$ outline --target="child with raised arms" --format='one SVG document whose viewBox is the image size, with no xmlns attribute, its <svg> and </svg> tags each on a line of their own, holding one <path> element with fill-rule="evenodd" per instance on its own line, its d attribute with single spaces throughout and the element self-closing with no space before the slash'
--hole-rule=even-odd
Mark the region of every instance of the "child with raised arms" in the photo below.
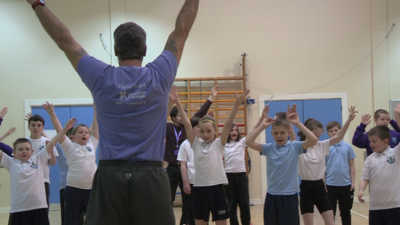
<svg viewBox="0 0 400 225">
<path fill-rule="evenodd" d="M 185 127 L 187 136 L 193 150 L 195 165 L 195 175 L 194 186 L 192 190 L 194 197 L 194 212 L 196 225 L 206 224 L 209 219 L 210 210 L 212 215 L 212 221 L 216 221 L 216 225 L 224 225 L 229 217 L 229 210 L 224 189 L 224 185 L 228 183 L 224 169 L 222 160 L 224 152 L 224 148 L 229 134 L 230 128 L 239 107 L 247 98 L 249 90 L 244 90 L 241 94 L 236 96 L 236 101 L 228 118 L 225 123 L 220 137 L 216 139 L 217 125 L 213 117 L 207 116 L 201 118 L 199 122 L 200 134 L 201 140 L 195 136 L 190 122 L 182 107 L 178 99 L 176 102 L 178 109 L 182 116 L 182 120 Z"/>
<path fill-rule="evenodd" d="M 249 195 L 248 178 L 246 173 L 245 152 L 247 146 L 245 143 L 246 137 L 242 137 L 236 124 L 232 123 L 229 135 L 224 149 L 225 171 L 228 181 L 228 185 L 225 186 L 229 206 L 230 220 L 230 225 L 240 225 L 237 216 L 237 205 L 240 209 L 241 225 L 251 225 L 250 202 Z M 264 118 L 268 115 L 269 105 L 268 105 L 263 108 L 262 116 L 252 130 L 253 130 L 261 124 Z"/>
<path fill-rule="evenodd" d="M 325 181 L 327 192 L 333 211 L 335 217 L 336 214 L 337 204 L 339 204 L 340 215 L 342 223 L 342 225 L 351 225 L 351 211 L 354 199 L 354 191 L 356 170 L 354 160 L 356 156 L 351 145 L 341 140 L 340 142 L 330 146 L 329 155 L 326 156 L 326 164 Z M 332 121 L 327 124 L 327 133 L 331 138 L 337 135 L 341 128 L 341 124 L 336 121 Z"/>
<path fill-rule="evenodd" d="M 316 205 L 323 219 L 325 224 L 335 225 L 332 207 L 329 200 L 324 182 L 326 163 L 326 155 L 329 155 L 330 146 L 339 143 L 343 138 L 351 122 L 355 117 L 355 113 L 358 113 L 353 105 L 349 110 L 349 117 L 341 130 L 334 136 L 329 139 L 323 141 L 319 141 L 314 145 L 308 148 L 306 154 L 302 154 L 299 158 L 299 174 L 301 178 L 300 191 L 300 208 L 303 220 L 305 225 L 312 225 L 314 216 L 314 205 Z M 304 122 L 305 127 L 315 135 L 319 139 L 323 132 L 323 127 L 322 123 L 314 119 L 310 118 Z M 300 141 L 306 140 L 307 138 L 302 131 L 299 131 Z"/>
<path fill-rule="evenodd" d="M 60 138 L 60 144 L 66 156 L 68 166 L 67 181 L 67 185 L 64 192 L 65 210 L 64 221 L 66 225 L 74 225 L 78 223 L 82 215 L 86 213 L 86 209 L 89 201 L 92 186 L 93 178 L 97 168 L 95 159 L 95 155 L 99 139 L 96 115 L 96 109 L 94 105 L 94 115 L 93 122 L 90 128 L 83 124 L 79 124 L 75 126 L 72 133 L 76 142 L 72 142 L 66 135 L 67 130 Z M 60 123 L 54 111 L 53 105 L 47 102 L 43 106 L 50 116 L 54 127 L 58 133 L 62 131 Z"/>
<path fill-rule="evenodd" d="M 358 197 L 360 202 L 364 202 L 363 196 L 368 183 L 370 187 L 369 200 L 369 224 L 374 225 L 398 225 L 400 220 L 400 197 L 399 193 L 400 187 L 400 144 L 393 148 L 391 148 L 389 144 L 391 136 L 391 132 L 387 126 L 376 126 L 368 131 L 368 136 L 373 153 L 364 161 L 364 167 L 359 186 L 359 192 Z"/>
<path fill-rule="evenodd" d="M 33 155 L 34 151 L 29 140 L 25 138 L 19 138 L 14 143 L 13 158 L 4 154 L 0 150 L 0 165 L 10 172 L 11 201 L 9 225 L 48 225 L 49 223 L 45 189 L 43 188 L 44 176 L 43 169 L 49 160 L 54 158 L 53 151 L 54 146 L 58 142 L 62 135 L 62 132 L 50 140 L 45 147 L 45 150 L 41 151 L 37 154 Z M 75 120 L 69 120 L 63 130 L 65 132 L 74 125 Z"/>
<path fill-rule="evenodd" d="M 391 119 L 388 111 L 383 109 L 377 109 L 374 114 L 374 121 L 377 126 L 385 126 L 388 127 L 389 123 L 396 130 L 390 130 L 391 137 L 389 140 L 389 145 L 393 148 L 397 146 L 400 142 L 400 129 L 398 125 L 395 121 Z M 360 125 L 356 129 L 352 141 L 353 145 L 359 148 L 365 148 L 368 156 L 373 153 L 369 140 L 368 136 L 368 132 L 366 132 L 366 127 L 370 124 L 371 120 L 370 121 L 371 116 L 370 114 L 366 114 L 362 117 Z M 399 114 L 400 109 L 398 110 L 395 109 L 394 114 Z M 395 108 L 400 108 L 399 106 Z"/>
<path fill-rule="evenodd" d="M 260 152 L 260 154 L 266 156 L 267 164 L 267 175 L 268 187 L 267 194 L 264 205 L 264 225 L 299 225 L 300 221 L 298 209 L 298 198 L 297 193 L 299 192 L 298 179 L 298 161 L 299 155 L 303 154 L 304 150 L 316 144 L 317 139 L 313 133 L 307 129 L 304 125 L 300 123 L 295 104 L 288 111 L 286 119 L 279 117 L 275 120 L 271 118 L 264 118 L 263 123 L 247 136 L 245 143 L 251 148 Z M 256 138 L 263 130 L 272 125 L 271 133 L 276 143 L 259 143 L 255 142 Z M 287 139 L 291 131 L 289 121 L 305 134 L 307 138 L 305 141 L 291 141 Z"/>
</svg>

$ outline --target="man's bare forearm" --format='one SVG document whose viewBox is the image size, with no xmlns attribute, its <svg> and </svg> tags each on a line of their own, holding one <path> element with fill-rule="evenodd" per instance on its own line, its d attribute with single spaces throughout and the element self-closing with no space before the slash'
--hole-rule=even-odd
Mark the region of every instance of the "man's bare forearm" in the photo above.
<svg viewBox="0 0 400 225">
<path fill-rule="evenodd" d="M 37 6 L 35 9 L 36 14 L 39 20 L 43 27 L 49 35 L 56 43 L 61 49 L 63 45 L 63 44 L 67 42 L 69 38 L 72 38 L 70 31 L 46 6 Z"/>
<path fill-rule="evenodd" d="M 199 4 L 199 0 L 186 0 L 179 14 L 178 15 L 175 26 L 175 30 L 179 30 L 183 32 L 184 33 L 188 34 L 195 20 L 198 10 Z"/>
</svg>

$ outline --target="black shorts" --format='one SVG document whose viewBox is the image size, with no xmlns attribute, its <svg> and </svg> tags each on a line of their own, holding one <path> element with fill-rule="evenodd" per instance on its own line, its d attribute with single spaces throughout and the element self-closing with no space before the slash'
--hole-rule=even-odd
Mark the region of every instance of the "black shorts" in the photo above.
<svg viewBox="0 0 400 225">
<path fill-rule="evenodd" d="M 393 209 L 375 210 L 370 210 L 369 213 L 369 224 L 372 225 L 398 225 L 400 220 L 400 208 L 391 208 Z"/>
<path fill-rule="evenodd" d="M 175 219 L 171 201 L 169 182 L 167 174 L 162 168 L 162 163 L 158 162 L 142 161 L 138 162 L 122 161 L 100 161 L 99 166 L 94 177 L 92 189 L 85 220 L 85 225 L 135 224 L 175 225 Z"/>
<path fill-rule="evenodd" d="M 302 180 L 300 186 L 300 206 L 301 214 L 310 213 L 314 213 L 314 205 L 316 205 L 319 212 L 322 213 L 329 210 L 333 210 L 329 200 L 325 187 L 325 185 L 322 179 L 321 180 L 313 181 Z"/>
<path fill-rule="evenodd" d="M 49 225 L 48 210 L 48 208 L 41 208 L 43 209 L 38 209 L 13 213 L 10 213 L 9 221 L 8 225 Z"/>
<path fill-rule="evenodd" d="M 212 221 L 220 220 L 224 220 L 229 218 L 229 213 L 228 204 L 224 188 L 224 185 L 221 184 L 219 185 L 203 187 L 193 187 L 192 192 L 194 199 L 194 219 L 199 220 L 209 221 L 209 215 L 211 210 L 212 216 Z"/>
</svg>

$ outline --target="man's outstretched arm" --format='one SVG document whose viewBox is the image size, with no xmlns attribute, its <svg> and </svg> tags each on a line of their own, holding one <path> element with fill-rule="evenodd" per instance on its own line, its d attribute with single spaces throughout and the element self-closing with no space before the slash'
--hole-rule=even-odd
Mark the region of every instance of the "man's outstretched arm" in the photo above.
<svg viewBox="0 0 400 225">
<path fill-rule="evenodd" d="M 77 69 L 78 63 L 81 57 L 88 54 L 83 48 L 72 36 L 68 28 L 50 11 L 47 7 L 42 5 L 37 5 L 34 10 L 39 20 L 43 27 L 49 35 L 55 42 L 58 46 L 66 55 L 69 60 L 73 66 L 76 71 Z M 31 6 L 37 0 L 26 0 Z"/>
<path fill-rule="evenodd" d="M 164 50 L 168 50 L 174 54 L 177 60 L 178 64 L 179 64 L 182 54 L 185 43 L 196 17 L 199 5 L 199 0 L 186 0 L 181 10 L 178 15 L 175 25 L 175 29 L 169 36 Z"/>
</svg>

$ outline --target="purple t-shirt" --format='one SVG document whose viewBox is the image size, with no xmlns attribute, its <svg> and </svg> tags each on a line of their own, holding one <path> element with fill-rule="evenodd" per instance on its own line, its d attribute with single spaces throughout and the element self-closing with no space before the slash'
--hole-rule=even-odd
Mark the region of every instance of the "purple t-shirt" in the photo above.
<svg viewBox="0 0 400 225">
<path fill-rule="evenodd" d="M 98 154 L 99 160 L 151 161 L 162 161 L 164 156 L 164 143 L 166 128 L 168 96 L 176 75 L 177 69 L 177 61 L 174 55 L 170 51 L 165 51 L 156 59 L 144 67 L 128 66 L 113 67 L 88 55 L 83 56 L 78 64 L 78 73 L 91 92 L 97 109 L 97 117 L 99 128 L 99 143 Z"/>
</svg>

